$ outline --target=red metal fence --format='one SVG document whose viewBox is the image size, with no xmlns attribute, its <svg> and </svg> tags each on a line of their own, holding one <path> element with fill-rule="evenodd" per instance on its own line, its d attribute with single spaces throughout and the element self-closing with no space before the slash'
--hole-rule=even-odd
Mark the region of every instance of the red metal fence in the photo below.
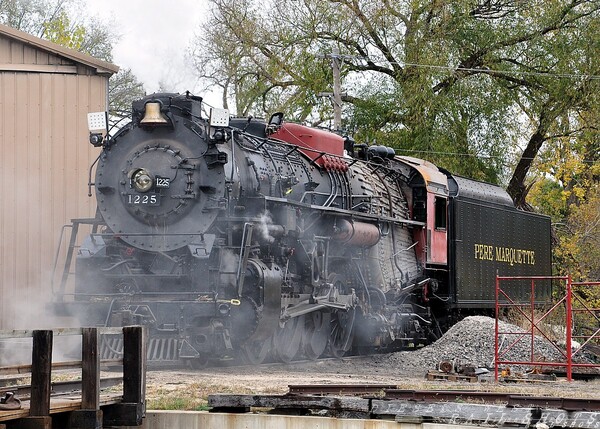
<svg viewBox="0 0 600 429">
<path fill-rule="evenodd" d="M 584 353 L 585 348 L 600 348 L 600 309 L 589 305 L 582 295 L 589 295 L 589 288 L 600 287 L 600 282 L 572 282 L 571 276 L 555 277 L 536 276 L 532 277 L 504 277 L 496 276 L 495 361 L 494 379 L 498 380 L 499 368 L 504 365 L 517 365 L 533 367 L 562 367 L 566 369 L 567 380 L 572 381 L 573 368 L 600 368 L 600 364 L 579 362 L 576 358 Z M 500 315 L 504 309 L 514 309 L 514 315 L 521 316 L 524 320 L 522 331 L 515 332 L 501 331 L 499 324 Z M 536 356 L 534 342 L 536 336 L 544 338 L 555 347 L 562 360 L 554 362 Z M 529 298 L 527 302 L 510 297 L 511 291 L 501 288 L 501 282 L 515 282 L 527 282 L 530 289 Z M 558 284 L 558 290 L 553 301 L 544 303 L 536 301 L 536 286 L 542 282 L 553 282 Z M 529 340 L 530 354 L 529 360 L 510 361 L 506 354 L 517 345 Z M 548 331 L 548 327 L 565 326 L 564 349 Z M 500 350 L 500 336 L 513 339 L 507 346 Z M 580 347 L 573 351 L 573 339 L 580 341 Z"/>
</svg>

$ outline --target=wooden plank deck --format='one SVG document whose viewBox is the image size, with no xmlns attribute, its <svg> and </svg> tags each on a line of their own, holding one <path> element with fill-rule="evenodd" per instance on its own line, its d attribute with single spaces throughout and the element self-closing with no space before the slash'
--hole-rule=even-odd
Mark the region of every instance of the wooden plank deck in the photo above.
<svg viewBox="0 0 600 429">
<path fill-rule="evenodd" d="M 49 411 L 50 415 L 55 414 L 74 411 L 82 409 L 82 402 L 80 394 L 66 395 L 56 397 L 51 397 L 50 402 L 50 407 Z M 21 408 L 16 410 L 0 410 L 0 422 L 14 420 L 30 416 L 30 401 L 21 401 Z M 122 402 L 122 394 L 118 393 L 108 393 L 106 394 L 101 394 L 100 397 L 99 403 L 101 407 L 116 404 Z"/>
</svg>

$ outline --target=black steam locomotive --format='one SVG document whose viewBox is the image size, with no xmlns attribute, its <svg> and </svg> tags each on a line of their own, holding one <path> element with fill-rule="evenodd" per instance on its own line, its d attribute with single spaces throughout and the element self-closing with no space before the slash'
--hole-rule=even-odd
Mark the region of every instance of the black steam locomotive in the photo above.
<svg viewBox="0 0 600 429">
<path fill-rule="evenodd" d="M 396 155 L 391 147 L 359 145 L 348 137 L 284 121 L 282 113 L 273 115 L 268 122 L 230 117 L 215 108 L 208 119 L 201 114 L 202 99 L 188 94 L 155 94 L 133 103 L 131 123 L 111 138 L 93 136 L 92 143 L 102 147 L 96 170 L 95 186 L 98 210 L 92 233 L 84 239 L 76 256 L 76 280 L 73 292 L 61 287 L 58 302 L 87 325 L 114 326 L 141 324 L 150 328 L 149 359 L 168 361 L 188 361 L 193 365 L 203 364 L 210 357 L 242 356 L 254 364 L 268 358 L 282 361 L 411 347 L 429 343 L 463 315 L 492 311 L 495 302 L 495 275 L 549 275 L 551 270 L 550 219 L 516 210 L 507 194 L 497 186 L 454 176 L 426 161 Z M 549 298 L 549 287 L 535 299 Z"/>
</svg>

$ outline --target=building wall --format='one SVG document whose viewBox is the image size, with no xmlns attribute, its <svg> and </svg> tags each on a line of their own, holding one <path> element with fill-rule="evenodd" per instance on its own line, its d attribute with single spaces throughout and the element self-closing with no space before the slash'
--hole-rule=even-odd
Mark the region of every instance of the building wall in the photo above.
<svg viewBox="0 0 600 429">
<path fill-rule="evenodd" d="M 65 57 L 44 50 L 0 34 L 0 72 L 4 69 L 12 71 L 16 70 L 33 72 L 74 73 L 91 75 L 95 74 L 93 69 L 85 66 Z"/>
<path fill-rule="evenodd" d="M 257 429 L 271 428 L 286 429 L 391 429 L 473 429 L 477 426 L 464 424 L 420 423 L 397 422 L 393 420 L 383 420 L 351 418 L 338 418 L 315 416 L 280 415 L 261 413 L 229 413 L 181 411 L 164 411 L 148 410 L 141 426 L 137 427 L 128 427 L 123 429 L 168 429 L 173 428 L 202 429 L 232 429 L 236 428 Z"/>
<path fill-rule="evenodd" d="M 88 143 L 87 113 L 106 110 L 108 77 L 90 73 L 78 74 L 79 65 L 0 36 L 0 283 L 0 329 L 20 329 L 48 325 L 40 298 L 48 298 L 51 287 L 51 275 L 62 226 L 75 217 L 90 217 L 94 215 L 95 203 L 89 196 L 87 187 L 89 167 L 100 152 Z"/>
</svg>

